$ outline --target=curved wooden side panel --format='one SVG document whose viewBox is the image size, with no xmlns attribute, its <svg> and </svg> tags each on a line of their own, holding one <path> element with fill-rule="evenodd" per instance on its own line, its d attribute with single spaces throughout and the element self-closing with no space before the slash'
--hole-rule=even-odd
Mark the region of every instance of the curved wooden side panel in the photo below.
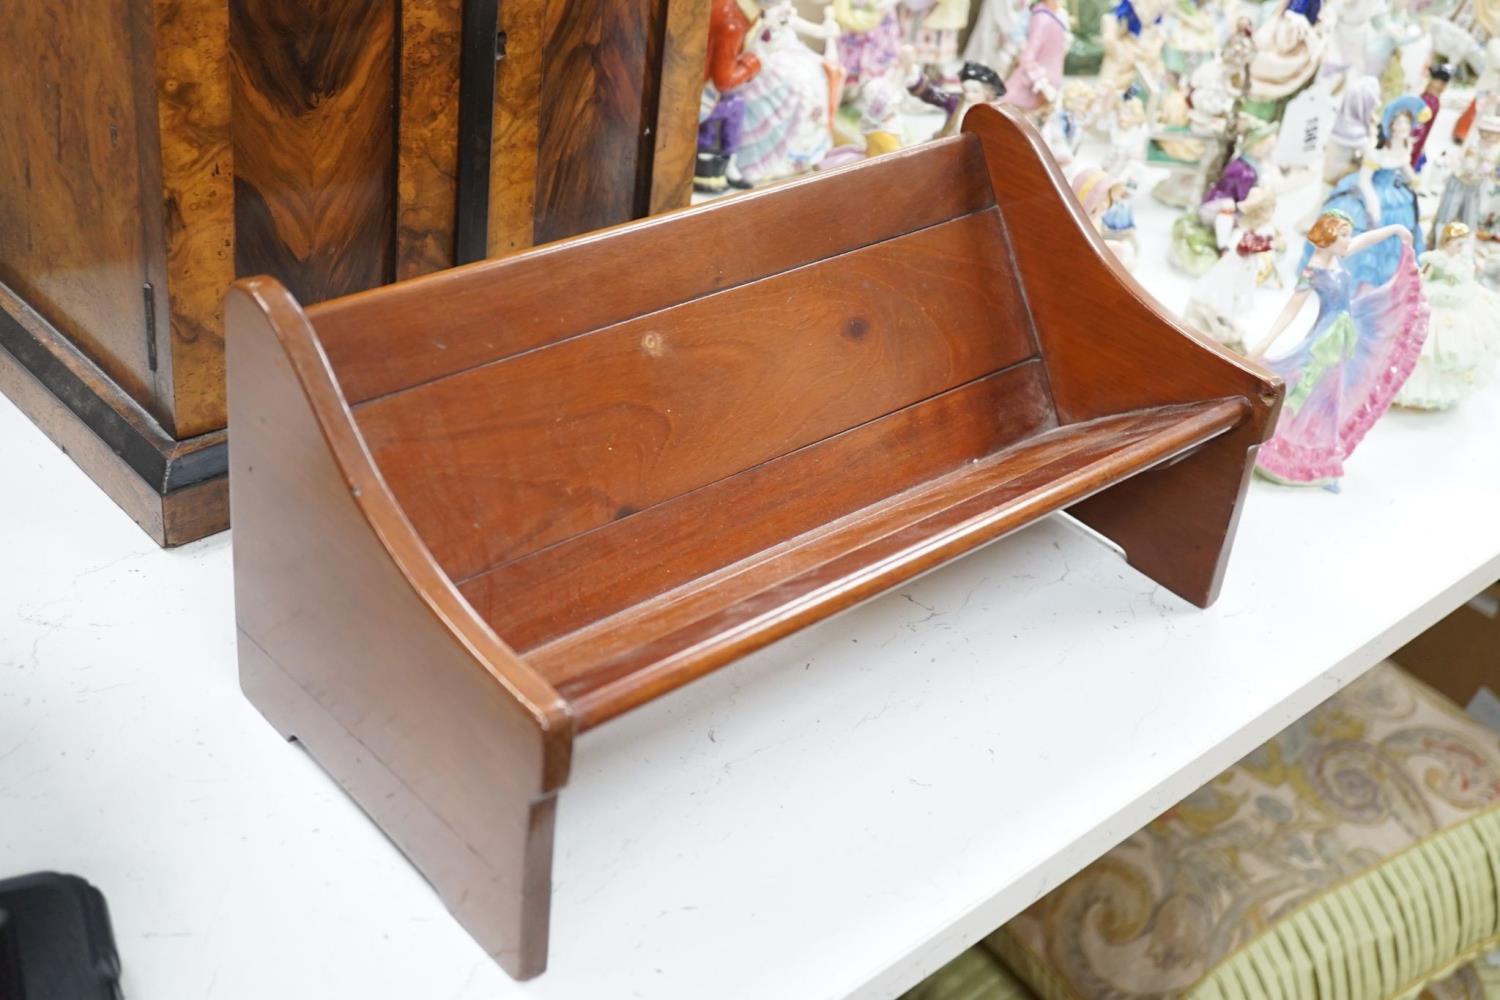
<svg viewBox="0 0 1500 1000">
<path fill-rule="evenodd" d="M 1192 603 L 1205 607 L 1217 597 L 1257 448 L 1273 430 L 1284 392 L 1280 379 L 1180 324 L 1121 266 L 1091 225 L 1039 134 L 1012 109 L 985 105 L 970 111 L 962 128 L 979 139 L 1033 323 L 1060 421 L 1069 423 L 1145 407 L 1239 396 L 1250 405 L 1245 423 L 1176 463 L 1138 475 L 1069 509 L 1070 513 L 1120 544 L 1131 564 Z"/>
<path fill-rule="evenodd" d="M 1094 229 L 1039 133 L 1016 112 L 1005 107 L 979 105 L 964 118 L 963 129 L 979 138 L 995 195 L 1012 241 L 1013 262 L 1026 295 L 1061 421 L 1074 422 L 1141 408 L 1238 395 L 1252 404 L 1250 423 L 1268 430 L 1280 400 L 1280 383 L 1275 376 L 1179 323 L 1118 261 Z"/>
<path fill-rule="evenodd" d="M 367 454 L 306 317 L 288 292 L 271 279 L 236 282 L 226 302 L 229 404 L 235 431 L 230 449 L 236 599 L 242 682 L 246 694 L 284 734 L 302 741 L 423 872 L 460 922 L 510 974 L 523 979 L 545 968 L 555 792 L 567 778 L 574 724 L 563 701 L 482 623 L 439 569 L 402 514 Z"/>
</svg>

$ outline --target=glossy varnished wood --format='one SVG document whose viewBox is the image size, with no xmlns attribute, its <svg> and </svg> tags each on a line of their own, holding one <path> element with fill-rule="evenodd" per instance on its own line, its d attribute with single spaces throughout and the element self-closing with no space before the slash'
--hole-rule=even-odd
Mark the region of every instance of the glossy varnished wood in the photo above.
<svg viewBox="0 0 1500 1000">
<path fill-rule="evenodd" d="M 496 257 L 533 246 L 542 91 L 543 37 L 548 0 L 507 0 L 500 5 L 499 22 L 506 39 L 505 55 L 496 68 L 489 207 L 488 256 Z"/>
<path fill-rule="evenodd" d="M 526 659 L 568 699 L 581 730 L 598 725 L 866 597 L 874 595 L 1092 493 L 1197 446 L 1238 424 L 1244 417 L 1244 401 L 1233 399 L 1139 411 L 1061 427 L 1029 438 L 821 526 L 529 652 Z"/>
<path fill-rule="evenodd" d="M 462 582 L 459 588 L 475 609 L 522 653 L 637 606 L 649 600 L 889 498 L 894 487 L 881 476 L 831 476 L 830 471 L 858 467 L 876 453 L 886 465 L 920 481 L 938 478 L 1046 428 L 1052 420 L 1040 364 L 1032 360 L 932 397 L 653 506 L 497 566 Z M 551 678 L 560 683 L 588 669 L 574 664 Z M 708 536 L 720 543 L 703 545 Z"/>
<path fill-rule="evenodd" d="M 396 0 L 333 0 L 311 6 L 298 0 L 229 0 L 234 112 L 232 131 L 235 171 L 236 267 L 240 275 L 271 274 L 284 282 L 302 302 L 313 302 L 385 283 L 393 276 L 393 198 Z"/>
<path fill-rule="evenodd" d="M 656 111 L 655 139 L 652 160 L 649 212 L 653 214 L 684 207 L 690 203 L 697 148 L 698 111 L 703 83 L 703 69 L 707 56 L 708 27 L 711 3 L 700 0 L 666 0 L 664 35 Z"/>
<path fill-rule="evenodd" d="M 143 31 L 149 38 L 149 6 L 128 0 L 8 0 L 0 17 L 0 263 L 0 278 L 93 360 L 125 394 L 161 419 L 170 414 L 159 395 L 151 366 L 144 294 L 151 237 L 144 229 L 156 199 L 149 186 L 157 155 L 142 127 L 140 92 L 153 74 L 148 55 L 132 47 Z"/>
<path fill-rule="evenodd" d="M 9 289 L 0 283 L 0 391 L 11 400 L 97 484 L 133 520 L 160 545 L 173 547 L 227 527 L 228 513 L 224 431 L 211 432 L 184 440 L 173 439 L 142 406 L 123 394 L 103 370 Z"/>
<path fill-rule="evenodd" d="M 350 403 L 358 403 L 582 333 L 740 285 L 989 207 L 995 203 L 976 142 L 954 139 L 883 157 L 882 171 L 848 170 L 832 192 L 815 177 L 660 218 L 649 219 L 562 245 L 540 248 L 502 260 L 459 268 L 444 274 L 443 323 L 434 323 L 421 285 L 396 285 L 318 305 L 311 310 L 321 340 Z M 383 319 L 375 328 L 367 320 L 375 312 Z M 948 178 L 933 188 L 932 176 Z"/>
<path fill-rule="evenodd" d="M 1074 508 L 1071 513 L 1123 546 L 1130 563 L 1192 602 L 1205 607 L 1215 599 L 1226 568 L 1237 519 L 1253 467 L 1254 451 L 1274 427 L 1283 392 L 1278 378 L 1179 323 L 1126 272 L 1086 220 L 1054 160 L 1045 154 L 1040 136 L 997 108 L 980 106 L 966 116 L 964 131 L 980 139 L 999 204 L 1012 233 L 1036 233 L 1038 239 L 1013 239 L 1014 266 L 1025 289 L 1061 421 L 1081 420 L 1129 409 L 1232 395 L 1242 396 L 1250 407 L 1243 425 L 1189 461 L 1137 477 Z"/>
<path fill-rule="evenodd" d="M 1018 362 L 1034 353 L 1021 302 L 1005 272 L 999 218 L 992 212 L 972 215 L 635 319 L 359 406 L 355 419 L 402 505 L 448 574 L 458 579 L 727 476 Z"/>
<path fill-rule="evenodd" d="M 666 0 L 570 0 L 548 3 L 544 29 L 538 182 L 534 240 L 542 244 L 644 215 L 649 205 L 649 178 Z"/>
<path fill-rule="evenodd" d="M 234 204 L 228 40 L 228 10 L 223 0 L 154 0 L 154 99 L 150 112 L 157 116 L 155 133 L 160 151 L 160 214 L 163 249 L 160 277 L 154 280 L 159 392 L 166 402 L 161 411 L 169 430 L 179 439 L 222 429 L 225 423 L 222 303 L 225 290 L 234 277 Z"/>
<path fill-rule="evenodd" d="M 423 871 L 458 919 L 508 972 L 519 977 L 535 975 L 545 966 L 554 794 L 568 774 L 572 719 L 562 701 L 469 610 L 409 526 L 365 453 L 301 311 L 283 288 L 267 279 L 241 283 L 229 298 L 231 415 L 238 428 L 231 451 L 233 502 L 236 520 L 235 581 L 242 685 L 285 736 L 294 737 L 330 769 Z M 366 627 L 371 614 L 386 624 L 379 630 Z"/>
<path fill-rule="evenodd" d="M 460 916 L 483 943 L 516 942 L 522 973 L 536 970 L 554 793 L 572 736 L 1061 508 L 1069 508 L 1122 544 L 1133 563 L 1191 601 L 1212 599 L 1253 453 L 1280 401 L 1275 381 L 1175 327 L 1108 257 L 1029 126 L 1009 113 L 982 108 L 959 137 L 755 194 L 324 303 L 305 314 L 270 280 L 241 286 L 230 317 L 238 596 L 246 690 L 284 730 L 315 733 L 314 751 L 453 902 L 454 868 L 483 879 L 466 849 L 489 860 L 503 887 Z M 479 801 L 471 778 L 515 752 L 523 775 Z"/>
<path fill-rule="evenodd" d="M 462 0 L 401 0 L 400 9 L 397 160 L 395 194 L 396 199 L 395 278 L 408 278 L 453 266 L 459 152 L 458 115 L 459 91 L 459 59 L 462 31 Z"/>
</svg>

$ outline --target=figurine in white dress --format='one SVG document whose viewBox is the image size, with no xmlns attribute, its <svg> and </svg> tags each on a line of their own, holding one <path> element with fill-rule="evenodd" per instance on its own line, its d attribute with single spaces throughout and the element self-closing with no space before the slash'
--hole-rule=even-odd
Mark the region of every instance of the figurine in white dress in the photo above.
<svg viewBox="0 0 1500 1000">
<path fill-rule="evenodd" d="M 1475 276 L 1475 264 L 1470 231 L 1462 222 L 1448 223 L 1440 234 L 1439 248 L 1421 255 L 1423 283 L 1431 308 L 1429 331 L 1416 365 L 1396 397 L 1396 405 L 1420 409 L 1447 409 L 1490 378 L 1500 351 L 1500 297 L 1478 283 Z"/>
<path fill-rule="evenodd" d="M 830 52 L 838 30 L 829 17 L 821 25 L 798 17 L 790 0 L 764 4 L 760 19 L 755 22 L 745 48 L 760 59 L 761 71 L 739 89 L 745 103 L 745 121 L 737 159 L 741 174 L 750 184 L 760 184 L 815 168 L 832 147 L 831 124 L 840 72 L 829 55 L 821 56 L 801 40 L 799 33 L 823 40 Z"/>
</svg>

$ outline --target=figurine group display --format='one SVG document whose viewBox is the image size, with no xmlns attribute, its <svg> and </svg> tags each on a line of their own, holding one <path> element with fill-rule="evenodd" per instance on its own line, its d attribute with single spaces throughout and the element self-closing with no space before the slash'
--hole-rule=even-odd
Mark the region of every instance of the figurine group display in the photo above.
<svg viewBox="0 0 1500 1000">
<path fill-rule="evenodd" d="M 1180 213 L 1171 227 L 1168 260 L 1194 282 L 1181 318 L 1203 334 L 1264 364 L 1286 380 L 1287 394 L 1276 435 L 1261 450 L 1257 471 L 1281 483 L 1335 487 L 1363 434 L 1393 405 L 1428 410 L 1451 408 L 1490 376 L 1500 351 L 1500 235 L 1500 22 L 1500 5 L 1454 0 L 900 0 L 713 0 L 695 188 L 705 194 L 754 186 L 888 152 L 958 130 L 967 110 L 981 101 L 1009 103 L 1036 124 L 1105 246 L 1132 271 L 1143 259 L 1134 201 L 1148 177 L 1153 198 Z M 1254 299 L 1283 285 L 1281 260 L 1296 253 L 1295 285 L 1275 322 L 1256 325 Z M 1317 207 L 1278 222 L 1278 207 L 1298 190 Z M 1315 297 L 1318 311 L 1309 328 L 1300 313 Z"/>
</svg>

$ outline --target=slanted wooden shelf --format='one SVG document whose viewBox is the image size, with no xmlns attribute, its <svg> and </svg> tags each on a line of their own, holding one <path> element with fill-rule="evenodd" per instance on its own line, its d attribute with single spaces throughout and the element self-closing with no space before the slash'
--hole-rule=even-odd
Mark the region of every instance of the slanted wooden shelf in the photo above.
<svg viewBox="0 0 1500 1000">
<path fill-rule="evenodd" d="M 303 309 L 270 279 L 240 281 L 228 303 L 232 494 L 241 675 L 246 692 L 284 734 L 301 739 L 422 870 L 463 925 L 515 977 L 536 975 L 545 967 L 555 795 L 566 781 L 574 736 L 796 630 L 1063 507 L 1121 545 L 1133 565 L 1188 600 L 1205 605 L 1216 595 L 1255 450 L 1273 425 L 1281 388 L 1270 376 L 1176 326 L 1114 261 L 1087 223 L 1034 131 L 1004 110 L 978 108 L 960 136 L 795 183 Z"/>
</svg>

